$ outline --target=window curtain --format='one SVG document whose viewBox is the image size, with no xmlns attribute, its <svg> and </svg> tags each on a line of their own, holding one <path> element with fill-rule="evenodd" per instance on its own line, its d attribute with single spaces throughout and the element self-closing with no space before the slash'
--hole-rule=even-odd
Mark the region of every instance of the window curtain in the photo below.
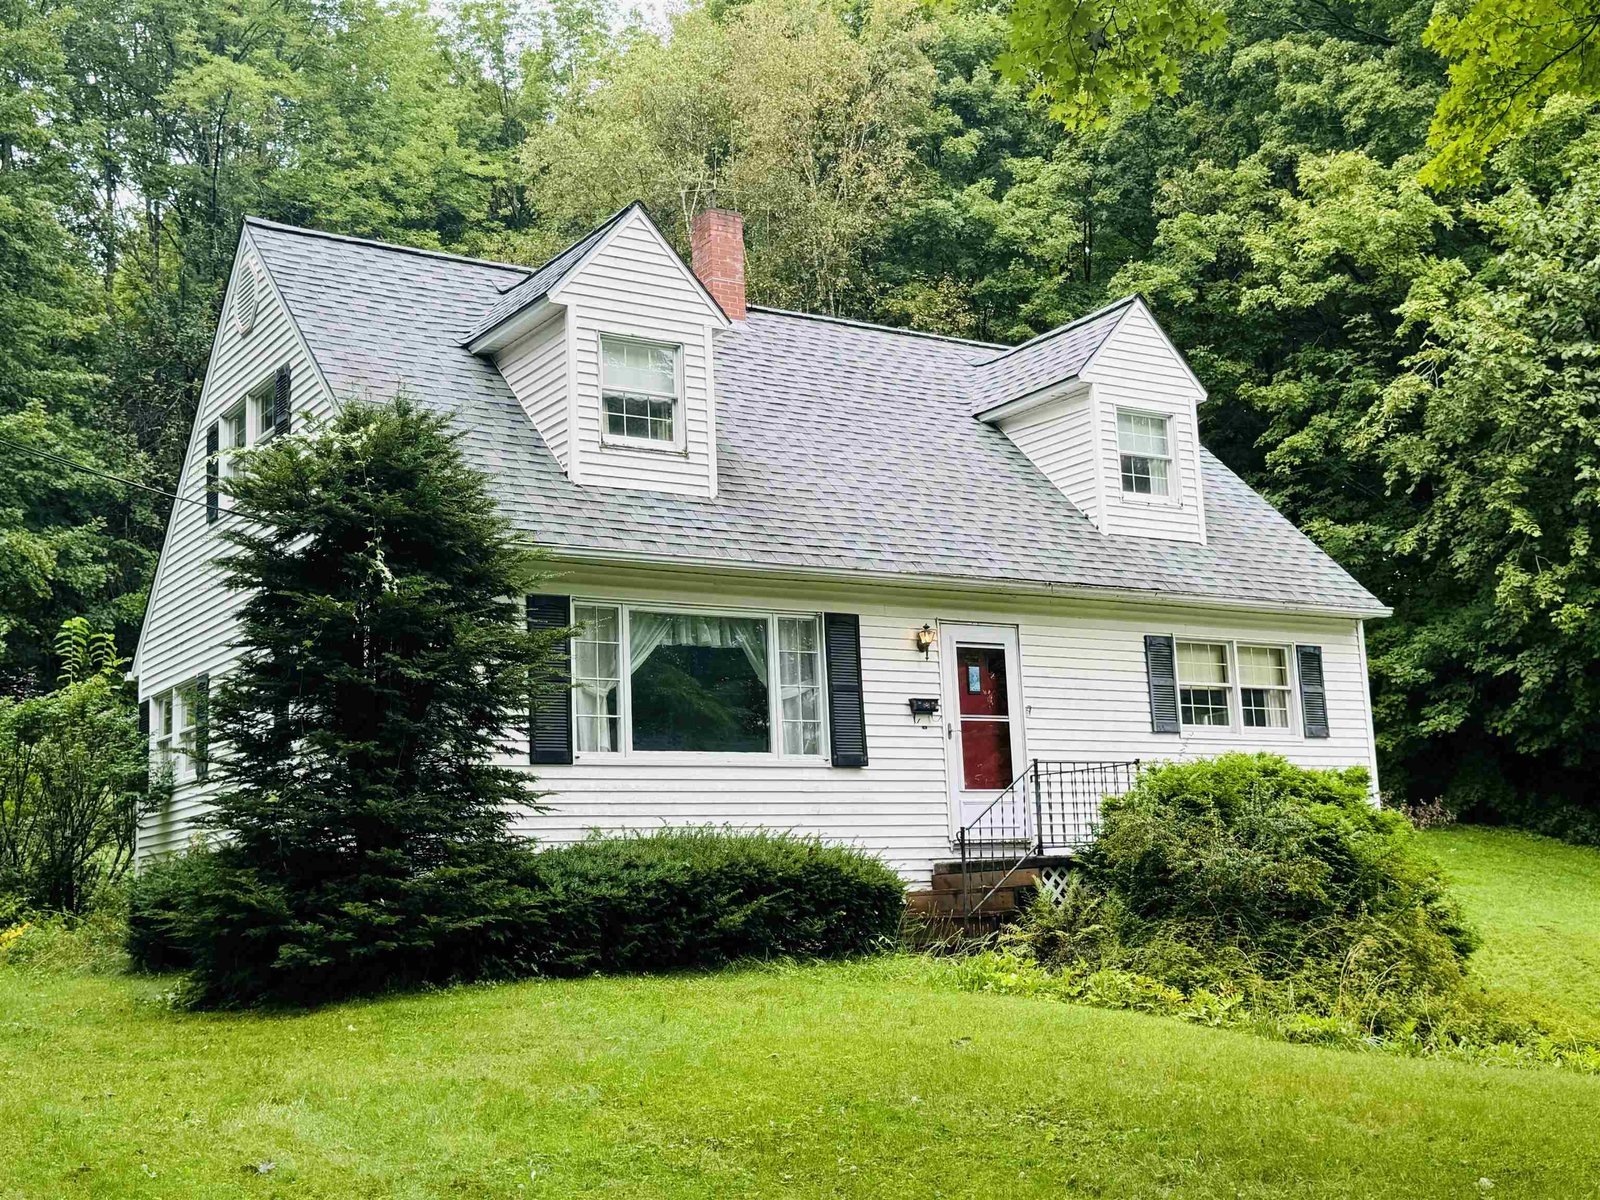
<svg viewBox="0 0 1600 1200">
<path fill-rule="evenodd" d="M 574 689 L 574 704 L 578 721 L 578 749 L 584 751 L 611 751 L 617 749 L 614 744 L 611 700 L 620 684 L 614 680 L 577 680 Z"/>
<path fill-rule="evenodd" d="M 632 610 L 630 614 L 630 673 L 636 672 L 661 645 L 688 646 L 719 649 L 737 648 L 744 654 L 754 673 L 764 684 L 768 683 L 767 623 L 765 619 L 726 618 L 688 614 L 668 614 Z"/>
</svg>

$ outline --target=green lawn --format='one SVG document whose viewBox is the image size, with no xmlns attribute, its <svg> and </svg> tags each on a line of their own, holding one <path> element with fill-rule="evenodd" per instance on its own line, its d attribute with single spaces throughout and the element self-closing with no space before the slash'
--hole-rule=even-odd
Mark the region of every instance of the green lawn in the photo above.
<svg viewBox="0 0 1600 1200">
<path fill-rule="evenodd" d="M 1518 994 L 1553 1012 L 1587 1024 L 1591 1032 L 1600 1032 L 1600 851 L 1511 831 L 1470 827 L 1459 827 L 1426 833 L 1426 843 L 1443 864 L 1469 912 L 1485 936 L 1483 946 L 1472 961 L 1473 974 L 1490 987 Z"/>
<path fill-rule="evenodd" d="M 1132 1013 L 944 990 L 916 960 L 652 979 L 604 979 L 465 989 L 284 1017 L 188 1016 L 161 1004 L 162 981 L 0 972 L 0 1197 L 711 1197 L 1565 1197 L 1600 1196 L 1600 1078 L 1552 1069 L 1508 1069 L 1299 1047 Z M 1489 982 L 1579 1003 L 1596 985 L 1577 962 L 1594 951 L 1600 855 L 1506 835 L 1454 831 L 1430 835 L 1490 935 L 1483 971 Z M 1565 862 L 1559 873 L 1529 872 L 1528 856 Z M 1548 963 L 1530 938 L 1561 949 L 1568 961 Z"/>
</svg>

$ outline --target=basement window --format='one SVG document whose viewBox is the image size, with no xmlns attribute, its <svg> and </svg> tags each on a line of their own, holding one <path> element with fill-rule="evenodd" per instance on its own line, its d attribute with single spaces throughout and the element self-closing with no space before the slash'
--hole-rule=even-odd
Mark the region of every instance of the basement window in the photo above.
<svg viewBox="0 0 1600 1200">
<path fill-rule="evenodd" d="M 679 348 L 673 345 L 605 335 L 600 340 L 603 440 L 609 443 L 671 449 L 678 445 L 680 429 L 679 406 L 680 393 Z"/>
</svg>

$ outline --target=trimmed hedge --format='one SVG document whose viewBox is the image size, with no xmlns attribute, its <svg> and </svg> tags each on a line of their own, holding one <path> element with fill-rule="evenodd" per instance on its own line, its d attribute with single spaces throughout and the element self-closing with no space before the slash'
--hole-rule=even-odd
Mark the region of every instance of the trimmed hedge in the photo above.
<svg viewBox="0 0 1600 1200">
<path fill-rule="evenodd" d="M 646 971 L 723 965 L 743 959 L 782 957 L 821 958 L 867 953 L 884 948 L 896 937 L 904 906 L 904 884 L 894 871 L 866 853 L 791 835 L 689 828 L 635 836 L 603 837 L 530 855 L 524 883 L 542 899 L 543 927 L 536 955 L 542 969 L 552 974 Z"/>
<path fill-rule="evenodd" d="M 358 985 L 343 978 L 318 981 L 305 976 L 305 948 L 283 937 L 275 947 L 258 947 L 295 986 L 275 986 L 262 994 L 270 1000 L 297 1003 L 412 984 L 527 975 L 569 975 L 717 967 L 747 959 L 839 957 L 880 951 L 896 939 L 904 905 L 904 885 L 896 873 L 867 853 L 786 834 L 681 828 L 642 835 L 596 837 L 575 845 L 542 851 L 515 846 L 508 850 L 507 893 L 517 901 L 482 928 L 482 946 L 440 945 L 432 973 L 375 974 Z M 226 881 L 215 851 L 197 849 L 147 866 L 130 888 L 127 948 L 136 968 L 154 971 L 188 970 L 191 994 L 203 1002 L 216 985 L 203 977 L 214 960 L 204 923 Z"/>
</svg>

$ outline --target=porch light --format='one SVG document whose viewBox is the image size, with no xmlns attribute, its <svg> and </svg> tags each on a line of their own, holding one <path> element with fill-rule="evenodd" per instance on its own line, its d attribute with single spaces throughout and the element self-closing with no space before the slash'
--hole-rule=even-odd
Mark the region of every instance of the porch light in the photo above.
<svg viewBox="0 0 1600 1200">
<path fill-rule="evenodd" d="M 925 623 L 914 635 L 915 646 L 927 657 L 936 640 L 937 635 L 935 630 L 929 625 Z"/>
</svg>

